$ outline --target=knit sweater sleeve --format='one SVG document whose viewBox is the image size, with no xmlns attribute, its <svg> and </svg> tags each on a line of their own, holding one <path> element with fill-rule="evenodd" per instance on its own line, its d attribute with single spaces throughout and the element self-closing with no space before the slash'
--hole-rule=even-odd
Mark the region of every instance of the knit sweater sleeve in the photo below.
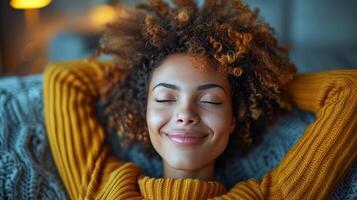
<svg viewBox="0 0 357 200">
<path fill-rule="evenodd" d="M 109 154 L 109 149 L 107 145 L 104 141 L 105 137 L 103 129 L 95 118 L 94 111 L 94 104 L 98 97 L 98 88 L 100 81 L 100 77 L 106 66 L 104 63 L 76 61 L 58 63 L 47 66 L 44 72 L 44 109 L 46 129 L 53 157 L 63 182 L 71 199 L 92 199 L 101 197 L 115 199 L 119 199 L 120 195 L 128 198 L 139 196 L 136 180 L 139 175 L 139 171 L 133 164 L 120 162 L 113 156 Z M 115 191 L 110 191 L 111 185 L 115 185 Z"/>
<path fill-rule="evenodd" d="M 250 179 L 247 181 L 238 183 L 226 194 L 224 199 L 323 199 L 330 198 L 336 186 L 346 174 L 356 157 L 357 151 L 357 129 L 356 125 L 357 117 L 357 70 L 331 70 L 299 75 L 295 78 L 289 86 L 289 91 L 294 101 L 298 107 L 305 110 L 314 112 L 316 116 L 315 122 L 309 125 L 300 139 L 286 155 L 276 168 L 264 175 L 263 180 Z"/>
</svg>

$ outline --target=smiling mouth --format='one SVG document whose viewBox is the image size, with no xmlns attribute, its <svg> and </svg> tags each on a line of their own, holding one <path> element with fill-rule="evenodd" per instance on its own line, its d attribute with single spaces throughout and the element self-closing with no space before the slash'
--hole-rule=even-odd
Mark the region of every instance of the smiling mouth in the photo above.
<svg viewBox="0 0 357 200">
<path fill-rule="evenodd" d="M 203 136 L 193 136 L 182 134 L 169 134 L 165 133 L 165 134 L 172 142 L 183 145 L 194 145 L 200 143 L 204 140 L 206 139 L 207 135 Z"/>
</svg>

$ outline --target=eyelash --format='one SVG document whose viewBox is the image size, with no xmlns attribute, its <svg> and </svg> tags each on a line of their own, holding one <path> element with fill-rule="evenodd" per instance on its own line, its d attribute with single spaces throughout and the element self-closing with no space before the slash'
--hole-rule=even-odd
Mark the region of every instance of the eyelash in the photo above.
<svg viewBox="0 0 357 200">
<path fill-rule="evenodd" d="M 155 99 L 156 102 L 161 103 L 166 103 L 173 102 L 176 100 L 159 100 Z M 202 103 L 206 103 L 215 105 L 219 105 L 223 103 L 214 102 L 206 101 L 201 101 Z"/>
</svg>

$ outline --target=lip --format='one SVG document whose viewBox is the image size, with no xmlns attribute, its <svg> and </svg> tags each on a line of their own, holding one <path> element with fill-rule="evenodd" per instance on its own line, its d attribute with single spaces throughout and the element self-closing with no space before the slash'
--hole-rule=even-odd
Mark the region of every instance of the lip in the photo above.
<svg viewBox="0 0 357 200">
<path fill-rule="evenodd" d="M 183 145 L 193 145 L 198 144 L 205 140 L 207 136 L 207 134 L 198 133 L 184 132 L 172 132 L 168 133 L 165 133 L 165 134 L 172 142 Z"/>
</svg>

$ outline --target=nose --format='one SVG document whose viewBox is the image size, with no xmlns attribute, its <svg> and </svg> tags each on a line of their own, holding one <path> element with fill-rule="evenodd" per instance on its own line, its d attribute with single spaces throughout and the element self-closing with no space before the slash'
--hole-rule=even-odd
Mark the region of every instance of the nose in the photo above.
<svg viewBox="0 0 357 200">
<path fill-rule="evenodd" d="M 189 106 L 185 106 L 183 107 L 179 107 L 181 108 L 177 109 L 175 117 L 176 119 L 175 118 L 176 123 L 180 124 L 181 125 L 193 125 L 199 123 L 200 119 L 199 116 L 195 110 Z"/>
</svg>

